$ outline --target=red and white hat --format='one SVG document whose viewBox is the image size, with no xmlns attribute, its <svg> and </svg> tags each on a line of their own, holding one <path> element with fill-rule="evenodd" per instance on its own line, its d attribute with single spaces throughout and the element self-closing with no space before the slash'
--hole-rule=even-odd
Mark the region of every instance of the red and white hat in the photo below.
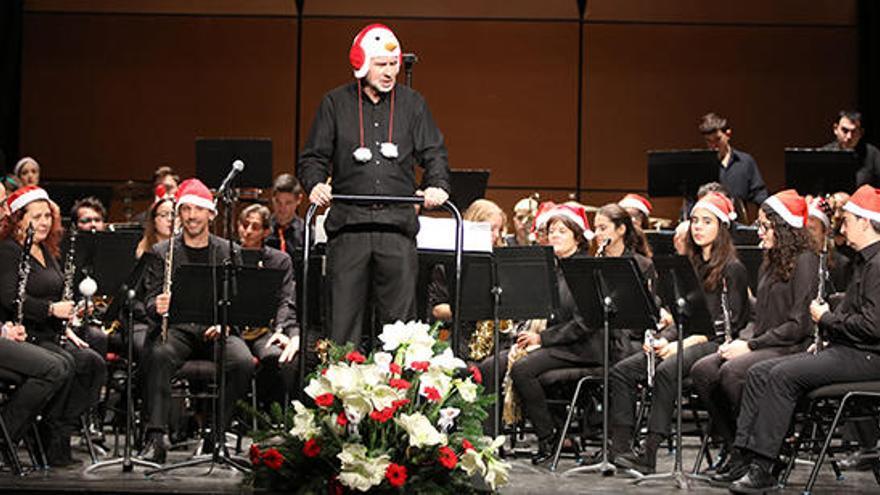
<svg viewBox="0 0 880 495">
<path fill-rule="evenodd" d="M 799 195 L 795 189 L 788 189 L 779 192 L 767 198 L 764 203 L 776 213 L 780 215 L 786 223 L 795 228 L 804 228 L 808 215 L 808 206 L 804 197 Z"/>
<path fill-rule="evenodd" d="M 825 212 L 829 209 L 828 205 L 825 199 L 819 195 L 811 199 L 808 204 L 808 216 L 819 219 L 828 230 L 831 226 L 830 220 Z"/>
<path fill-rule="evenodd" d="M 586 239 L 590 240 L 594 237 L 594 233 L 591 229 L 584 207 L 570 204 L 556 204 L 552 202 L 545 202 L 540 205 L 536 217 L 534 225 L 535 230 L 540 229 L 549 224 L 552 219 L 556 217 L 563 217 L 572 221 L 583 230 L 583 234 Z"/>
<path fill-rule="evenodd" d="M 401 58 L 402 54 L 400 43 L 392 31 L 385 25 L 376 23 L 364 27 L 354 38 L 349 54 L 349 58 L 355 77 L 361 79 L 367 75 L 371 59 L 375 57 L 388 56 Z"/>
<path fill-rule="evenodd" d="M 153 205 L 157 204 L 163 200 L 168 199 L 173 199 L 172 195 L 168 194 L 166 186 L 163 184 L 157 184 L 154 190 L 154 200 Z"/>
<path fill-rule="evenodd" d="M 709 192 L 704 196 L 692 207 L 691 211 L 698 209 L 704 209 L 715 215 L 720 221 L 726 225 L 730 225 L 732 221 L 736 219 L 736 214 L 734 206 L 731 200 L 726 196 L 717 192 Z"/>
<path fill-rule="evenodd" d="M 869 219 L 870 220 L 880 222 L 880 189 L 872 187 L 866 184 L 862 186 L 851 196 L 849 200 L 843 207 L 844 210 L 852 213 L 857 216 Z"/>
<path fill-rule="evenodd" d="M 184 181 L 180 184 L 176 193 L 175 198 L 178 207 L 183 204 L 191 204 L 197 206 L 216 212 L 216 207 L 213 200 L 213 196 L 210 190 L 198 178 L 191 178 Z"/>
<path fill-rule="evenodd" d="M 31 185 L 18 189 L 6 198 L 7 205 L 12 213 L 14 213 L 35 201 L 41 200 L 50 201 L 47 192 L 38 186 Z"/>
<path fill-rule="evenodd" d="M 645 214 L 645 216 L 650 216 L 652 209 L 652 205 L 649 200 L 640 195 L 631 193 L 625 195 L 618 203 L 618 205 L 624 208 L 633 208 L 638 210 Z"/>
</svg>

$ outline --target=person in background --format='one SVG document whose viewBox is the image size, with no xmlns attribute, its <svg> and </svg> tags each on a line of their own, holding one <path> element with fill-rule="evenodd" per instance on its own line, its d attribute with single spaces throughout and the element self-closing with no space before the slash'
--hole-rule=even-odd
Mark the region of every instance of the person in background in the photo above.
<svg viewBox="0 0 880 495">
<path fill-rule="evenodd" d="M 14 174 L 18 181 L 19 187 L 31 186 L 35 186 L 39 185 L 40 179 L 40 165 L 33 157 L 24 157 L 17 162 L 14 168 Z"/>
<path fill-rule="evenodd" d="M 880 186 L 880 150 L 875 146 L 862 140 L 864 132 L 862 125 L 862 113 L 852 110 L 841 110 L 837 116 L 837 120 L 833 123 L 832 128 L 835 137 L 834 141 L 824 146 L 823 149 L 834 150 L 849 150 L 854 151 L 861 166 L 856 173 L 856 187 L 866 184 L 876 187 Z"/>
<path fill-rule="evenodd" d="M 304 238 L 304 220 L 297 215 L 297 210 L 304 197 L 303 189 L 296 177 L 286 173 L 278 176 L 273 183 L 271 202 L 272 212 L 270 231 L 265 241 L 265 245 L 281 251 L 293 257 L 296 249 L 302 246 Z"/>
<path fill-rule="evenodd" d="M 631 193 L 624 196 L 617 204 L 625 209 L 632 218 L 634 225 L 644 230 L 649 228 L 649 219 L 652 209 L 652 204 L 644 197 L 637 194 Z"/>
<path fill-rule="evenodd" d="M 513 209 L 513 225 L 514 229 L 513 233 L 505 236 L 504 240 L 506 246 L 522 246 L 535 244 L 536 240 L 533 228 L 535 217 L 538 207 L 538 201 L 532 197 L 527 197 L 519 200 L 515 205 Z"/>
</svg>

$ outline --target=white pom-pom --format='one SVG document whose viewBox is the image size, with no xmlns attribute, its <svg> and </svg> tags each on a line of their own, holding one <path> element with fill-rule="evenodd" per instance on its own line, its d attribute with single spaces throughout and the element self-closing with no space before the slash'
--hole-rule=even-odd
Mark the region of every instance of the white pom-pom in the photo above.
<svg viewBox="0 0 880 495">
<path fill-rule="evenodd" d="M 394 159 L 398 157 L 398 148 L 396 144 L 389 142 L 382 143 L 380 148 L 380 152 L 385 158 L 390 159 Z"/>
<path fill-rule="evenodd" d="M 85 297 L 92 297 L 96 293 L 97 289 L 97 284 L 95 280 L 88 276 L 86 276 L 80 283 L 78 287 L 80 293 Z"/>
<path fill-rule="evenodd" d="M 370 149 L 365 147 L 359 147 L 354 151 L 353 155 L 354 159 L 358 162 L 365 163 L 372 159 L 372 153 Z"/>
</svg>

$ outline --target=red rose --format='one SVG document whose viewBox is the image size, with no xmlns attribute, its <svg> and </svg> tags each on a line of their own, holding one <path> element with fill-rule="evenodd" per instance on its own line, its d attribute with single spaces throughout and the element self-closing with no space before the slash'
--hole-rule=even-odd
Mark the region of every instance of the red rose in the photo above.
<svg viewBox="0 0 880 495">
<path fill-rule="evenodd" d="M 468 369 L 472 376 L 474 382 L 478 384 L 482 384 L 483 381 L 481 373 L 479 369 L 475 366 L 471 365 Z"/>
<path fill-rule="evenodd" d="M 426 396 L 429 401 L 436 402 L 441 400 L 441 396 L 438 390 L 434 387 L 425 387 L 424 391 L 424 395 Z"/>
<path fill-rule="evenodd" d="M 320 407 L 329 407 L 334 403 L 335 397 L 330 393 L 326 393 L 318 396 L 314 399 L 316 405 Z"/>
<path fill-rule="evenodd" d="M 393 373 L 398 375 L 402 374 L 402 370 L 400 366 L 396 363 L 392 362 L 389 366 L 389 370 Z"/>
<path fill-rule="evenodd" d="M 458 458 L 453 450 L 445 446 L 438 449 L 438 460 L 441 465 L 450 470 L 454 469 L 457 466 Z"/>
<path fill-rule="evenodd" d="M 347 425 L 348 424 L 348 420 L 346 415 L 344 411 L 338 414 L 337 419 L 337 423 L 338 425 L 343 427 Z"/>
<path fill-rule="evenodd" d="M 430 362 L 424 361 L 418 361 L 411 363 L 410 367 L 415 370 L 425 372 L 423 371 L 427 371 L 430 366 Z"/>
<path fill-rule="evenodd" d="M 389 385 L 394 388 L 401 390 L 405 390 L 410 388 L 411 384 L 407 380 L 401 379 L 389 379 Z"/>
<path fill-rule="evenodd" d="M 345 357 L 346 361 L 353 363 L 361 364 L 365 362 L 367 358 L 357 351 L 350 351 Z"/>
<path fill-rule="evenodd" d="M 317 457 L 320 454 L 321 448 L 317 441 L 314 439 L 310 439 L 305 442 L 302 450 L 304 455 L 311 458 Z"/>
<path fill-rule="evenodd" d="M 249 456 L 251 461 L 254 466 L 257 466 L 261 464 L 261 456 L 262 454 L 259 448 L 256 444 L 251 444 L 249 451 Z"/>
<path fill-rule="evenodd" d="M 385 477 L 393 487 L 400 487 L 405 484 L 407 477 L 407 472 L 405 467 L 391 462 L 387 467 Z"/>
<path fill-rule="evenodd" d="M 280 469 L 284 461 L 284 457 L 278 450 L 274 448 L 270 448 L 262 453 L 262 460 L 265 465 L 271 469 L 276 470 Z"/>
</svg>

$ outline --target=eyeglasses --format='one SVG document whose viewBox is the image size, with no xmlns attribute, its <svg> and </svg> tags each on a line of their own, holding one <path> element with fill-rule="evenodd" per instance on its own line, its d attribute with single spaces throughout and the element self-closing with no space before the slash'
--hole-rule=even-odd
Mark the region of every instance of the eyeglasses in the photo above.
<svg viewBox="0 0 880 495">
<path fill-rule="evenodd" d="M 755 227 L 760 231 L 764 231 L 765 232 L 773 229 L 773 225 L 772 222 L 768 221 L 764 221 L 756 220 L 753 225 Z"/>
<path fill-rule="evenodd" d="M 156 218 L 161 218 L 167 220 L 171 220 L 174 216 L 173 212 L 166 212 L 164 213 L 160 213 L 156 214 Z"/>
<path fill-rule="evenodd" d="M 98 223 L 103 221 L 103 218 L 99 217 L 81 217 L 83 218 L 79 218 L 77 222 L 82 225 L 83 225 L 91 223 Z"/>
</svg>

